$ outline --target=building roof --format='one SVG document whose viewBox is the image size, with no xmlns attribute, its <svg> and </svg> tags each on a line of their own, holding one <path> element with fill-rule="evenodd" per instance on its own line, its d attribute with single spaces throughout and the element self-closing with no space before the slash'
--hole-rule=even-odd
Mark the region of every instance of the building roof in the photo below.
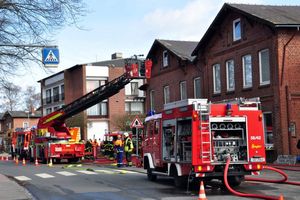
<svg viewBox="0 0 300 200">
<path fill-rule="evenodd" d="M 225 3 L 204 35 L 194 50 L 191 55 L 196 55 L 199 50 L 204 47 L 212 35 L 214 31 L 218 30 L 218 28 L 221 24 L 228 12 L 236 12 L 246 16 L 247 17 L 260 22 L 274 29 L 277 28 L 291 28 L 295 27 L 299 29 L 300 27 L 300 6 L 288 6 L 260 5 L 238 4 L 231 4 Z"/>
<path fill-rule="evenodd" d="M 51 75 L 51 76 L 46 77 L 38 81 L 39 82 L 50 78 L 65 72 L 65 71 L 72 70 L 77 69 L 75 68 L 81 67 L 85 65 L 98 66 L 116 67 L 124 67 L 126 62 L 125 61 L 131 58 L 117 58 L 119 59 L 114 59 L 103 61 L 87 63 L 82 64 L 78 64 L 76 65 L 61 71 Z M 141 60 L 140 58 L 139 60 Z"/>
<path fill-rule="evenodd" d="M 28 112 L 22 111 L 7 111 L 3 116 L 7 114 L 14 118 L 28 118 Z M 33 113 L 29 113 L 29 118 L 40 118 L 42 116 L 40 111 L 37 111 Z"/>
<path fill-rule="evenodd" d="M 170 40 L 166 40 L 156 39 L 153 44 L 147 56 L 148 58 L 153 53 L 154 49 L 158 46 L 162 46 L 183 60 L 186 60 L 193 61 L 195 57 L 193 56 L 191 56 L 192 51 L 194 50 L 198 43 L 199 42 L 191 41 L 186 41 Z"/>
<path fill-rule="evenodd" d="M 237 4 L 228 4 L 228 6 L 247 15 L 251 15 L 252 16 L 266 21 L 266 23 L 270 23 L 274 26 L 276 27 L 281 26 L 287 26 L 294 25 L 299 28 L 300 24 L 300 6 L 285 6 L 263 5 L 259 5 Z"/>
</svg>

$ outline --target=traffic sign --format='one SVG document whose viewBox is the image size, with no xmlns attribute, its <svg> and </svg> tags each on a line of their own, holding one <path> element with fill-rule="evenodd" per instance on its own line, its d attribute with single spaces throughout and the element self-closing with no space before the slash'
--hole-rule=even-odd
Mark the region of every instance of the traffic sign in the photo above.
<svg viewBox="0 0 300 200">
<path fill-rule="evenodd" d="M 141 121 L 138 116 L 135 116 L 135 117 L 130 126 L 130 128 L 134 128 L 132 127 L 139 128 L 143 128 L 143 125 Z"/>
<path fill-rule="evenodd" d="M 59 52 L 58 48 L 44 48 L 42 51 L 42 59 L 43 63 L 45 66 L 46 67 L 58 67 L 59 61 Z"/>
</svg>

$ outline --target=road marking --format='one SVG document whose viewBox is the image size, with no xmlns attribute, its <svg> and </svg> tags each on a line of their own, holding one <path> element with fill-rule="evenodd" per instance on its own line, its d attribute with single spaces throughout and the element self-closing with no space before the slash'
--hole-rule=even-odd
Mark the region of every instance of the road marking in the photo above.
<svg viewBox="0 0 300 200">
<path fill-rule="evenodd" d="M 110 174 L 114 174 L 114 172 L 107 170 L 94 170 L 97 172 Z"/>
<path fill-rule="evenodd" d="M 113 170 L 116 171 L 120 173 L 126 173 L 133 174 L 137 173 L 137 172 L 126 170 Z"/>
<path fill-rule="evenodd" d="M 67 176 L 71 176 L 78 175 L 67 171 L 61 171 L 59 172 L 55 172 L 61 175 Z"/>
<path fill-rule="evenodd" d="M 31 179 L 25 176 L 15 176 L 14 178 L 20 181 L 27 181 L 31 180 Z"/>
<path fill-rule="evenodd" d="M 36 174 L 34 175 L 38 176 L 42 178 L 53 178 L 55 177 L 51 175 L 46 173 L 42 173 L 40 174 Z"/>
<path fill-rule="evenodd" d="M 83 170 L 77 170 L 77 172 L 78 172 L 91 175 L 92 174 L 98 174 L 96 172 Z"/>
</svg>

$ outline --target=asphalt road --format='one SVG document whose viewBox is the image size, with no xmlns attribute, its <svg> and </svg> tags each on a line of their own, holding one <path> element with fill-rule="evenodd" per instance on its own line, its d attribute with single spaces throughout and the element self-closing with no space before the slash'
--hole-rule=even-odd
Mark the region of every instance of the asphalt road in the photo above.
<svg viewBox="0 0 300 200">
<path fill-rule="evenodd" d="M 147 181 L 146 174 L 140 172 L 134 171 L 130 168 L 122 168 L 121 170 L 113 166 L 100 167 L 89 165 L 67 167 L 63 164 L 50 167 L 46 165 L 37 166 L 31 165 L 21 166 L 17 166 L 12 162 L 0 162 L 0 169 L 1 173 L 14 178 L 20 184 L 26 188 L 36 199 L 41 200 L 47 199 L 52 200 L 92 200 L 96 199 L 111 200 L 132 200 L 136 199 L 143 200 L 172 200 L 194 200 L 198 199 L 198 188 L 180 189 L 173 187 L 173 178 L 163 177 L 159 177 L 156 182 Z M 248 192 L 260 194 L 277 195 L 283 194 L 286 199 L 299 199 L 300 193 L 299 186 L 253 182 L 245 182 L 237 189 L 242 192 Z M 220 182 L 212 182 L 207 185 L 205 190 L 207 198 L 212 199 L 241 199 L 241 197 L 234 196 L 225 189 L 220 187 Z M 288 172 L 291 180 L 300 181 L 300 172 Z M 278 178 L 276 174 L 266 171 L 263 177 Z"/>
</svg>

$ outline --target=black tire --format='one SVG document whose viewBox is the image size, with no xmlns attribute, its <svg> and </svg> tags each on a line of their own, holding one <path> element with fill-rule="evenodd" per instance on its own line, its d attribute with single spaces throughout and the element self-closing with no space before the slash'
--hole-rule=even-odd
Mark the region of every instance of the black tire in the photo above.
<svg viewBox="0 0 300 200">
<path fill-rule="evenodd" d="M 241 184 L 244 179 L 244 176 L 229 176 L 228 179 L 228 184 L 232 187 L 237 187 Z"/>
<path fill-rule="evenodd" d="M 147 177 L 149 181 L 156 181 L 157 179 L 157 175 L 153 174 L 153 169 L 151 169 L 148 165 L 147 172 Z"/>
<path fill-rule="evenodd" d="M 187 182 L 188 180 L 186 176 L 178 176 L 176 172 L 174 175 L 174 183 L 175 187 L 180 188 L 185 188 L 187 186 Z"/>
</svg>

